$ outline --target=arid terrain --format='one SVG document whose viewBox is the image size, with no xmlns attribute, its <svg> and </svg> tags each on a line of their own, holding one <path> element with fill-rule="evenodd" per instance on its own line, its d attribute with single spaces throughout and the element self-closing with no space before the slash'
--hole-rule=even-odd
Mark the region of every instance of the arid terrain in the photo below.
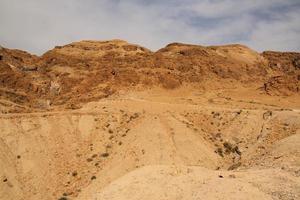
<svg viewBox="0 0 300 200">
<path fill-rule="evenodd" d="M 155 52 L 121 40 L 109 41 L 82 41 L 56 47 L 40 56 L 32 55 L 24 51 L 0 47 L 0 199 L 11 200 L 128 200 L 152 199 L 169 200 L 197 200 L 201 199 L 250 200 L 256 199 L 293 200 L 300 199 L 300 53 L 267 51 L 259 53 L 243 45 L 203 46 L 173 43 Z"/>
</svg>

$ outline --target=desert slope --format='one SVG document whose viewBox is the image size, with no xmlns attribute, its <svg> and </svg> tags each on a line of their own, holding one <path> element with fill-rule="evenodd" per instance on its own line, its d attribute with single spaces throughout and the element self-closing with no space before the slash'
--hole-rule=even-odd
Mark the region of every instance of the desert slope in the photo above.
<svg viewBox="0 0 300 200">
<path fill-rule="evenodd" d="M 143 199 L 147 200 L 156 199 L 170 200 L 179 199 L 187 200 L 206 199 L 208 200 L 221 199 L 249 200 L 254 199 L 262 200 L 283 199 L 296 199 L 300 194 L 299 190 L 296 189 L 300 187 L 299 179 L 279 170 L 268 170 L 246 171 L 237 172 L 219 171 L 214 171 L 199 167 L 173 166 L 167 166 L 159 165 L 157 166 L 148 166 L 132 171 L 109 185 L 101 191 L 97 192 L 93 191 L 89 191 L 90 196 L 82 193 L 78 199 L 109 199 L 118 200 L 129 199 L 136 200 Z M 285 180 L 285 184 L 281 183 Z"/>
</svg>

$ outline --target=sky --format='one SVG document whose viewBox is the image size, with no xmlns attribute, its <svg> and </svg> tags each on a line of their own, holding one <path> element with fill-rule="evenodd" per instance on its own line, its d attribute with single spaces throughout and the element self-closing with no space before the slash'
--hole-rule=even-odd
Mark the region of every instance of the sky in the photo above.
<svg viewBox="0 0 300 200">
<path fill-rule="evenodd" d="M 189 43 L 203 45 L 218 45 L 236 43 L 244 44 L 260 52 L 265 50 L 288 51 L 300 51 L 300 0 L 36 0 L 35 0 L 0 0 L 0 45 L 9 48 L 19 48 L 40 55 L 58 45 L 63 45 L 74 41 L 87 40 L 99 40 L 122 39 L 145 47 L 155 51 L 173 42 Z"/>
</svg>

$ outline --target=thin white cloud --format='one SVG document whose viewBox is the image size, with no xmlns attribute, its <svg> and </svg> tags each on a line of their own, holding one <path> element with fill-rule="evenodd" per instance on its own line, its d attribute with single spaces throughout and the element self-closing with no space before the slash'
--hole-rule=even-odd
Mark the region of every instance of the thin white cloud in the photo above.
<svg viewBox="0 0 300 200">
<path fill-rule="evenodd" d="M 251 0 L 253 1 L 245 0 L 221 0 L 223 1 L 216 0 L 218 1 L 210 0 L 204 0 L 200 1 L 191 1 L 194 3 L 190 5 L 186 5 L 186 8 L 195 12 L 195 14 L 200 16 L 209 18 L 228 17 L 237 17 L 240 15 L 246 14 L 252 11 L 263 10 L 265 10 L 275 6 L 288 5 L 292 5 L 293 1 L 271 0 Z"/>
<path fill-rule="evenodd" d="M 296 11 L 289 13 L 277 20 L 269 22 L 267 21 L 260 22 L 253 31 L 247 43 L 255 48 L 259 50 L 264 50 L 267 48 L 271 50 L 273 49 L 277 50 L 286 51 L 300 51 L 300 24 L 299 26 L 300 13 Z"/>
</svg>

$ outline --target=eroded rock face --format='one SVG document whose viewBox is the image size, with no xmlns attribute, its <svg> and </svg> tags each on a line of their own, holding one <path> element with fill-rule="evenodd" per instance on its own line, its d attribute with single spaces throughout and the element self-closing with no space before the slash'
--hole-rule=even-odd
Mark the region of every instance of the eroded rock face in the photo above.
<svg viewBox="0 0 300 200">
<path fill-rule="evenodd" d="M 298 76 L 278 76 L 272 77 L 265 83 L 264 84 L 264 89 L 267 94 L 272 95 L 291 95 L 295 93 L 299 93 L 300 87 L 300 83 L 298 78 L 299 74 Z"/>
<path fill-rule="evenodd" d="M 53 95 L 59 95 L 61 91 L 61 85 L 56 81 L 51 81 L 50 86 L 50 93 Z"/>
<path fill-rule="evenodd" d="M 295 58 L 293 61 L 293 63 L 294 67 L 298 70 L 300 70 L 300 58 Z"/>
<path fill-rule="evenodd" d="M 286 72 L 293 72 L 294 70 L 298 70 L 300 69 L 299 67 L 300 53 L 292 52 L 279 52 L 267 51 L 262 53 L 262 54 L 268 61 L 269 65 L 272 69 L 281 71 Z"/>
<path fill-rule="evenodd" d="M 64 105 L 90 101 L 108 96 L 123 89 L 160 87 L 168 89 L 178 88 L 185 84 L 192 84 L 209 89 L 214 88 L 230 87 L 227 83 L 234 85 L 251 85 L 256 84 L 256 88 L 261 87 L 266 94 L 279 95 L 288 95 L 298 91 L 299 79 L 299 53 L 265 52 L 260 54 L 242 45 L 204 46 L 175 43 L 170 44 L 156 52 L 152 52 L 144 47 L 128 43 L 122 40 L 100 41 L 87 41 L 76 42 L 63 46 L 58 46 L 39 57 L 30 54 L 23 51 L 3 48 L 0 52 L 1 57 L 0 64 L 0 76 L 1 88 L 8 90 L 16 94 L 25 93 L 29 104 L 34 105 L 37 98 L 50 99 L 53 105 Z M 9 97 L 9 101 L 15 101 L 13 97 Z M 281 77 L 279 81 L 275 76 Z"/>
</svg>

